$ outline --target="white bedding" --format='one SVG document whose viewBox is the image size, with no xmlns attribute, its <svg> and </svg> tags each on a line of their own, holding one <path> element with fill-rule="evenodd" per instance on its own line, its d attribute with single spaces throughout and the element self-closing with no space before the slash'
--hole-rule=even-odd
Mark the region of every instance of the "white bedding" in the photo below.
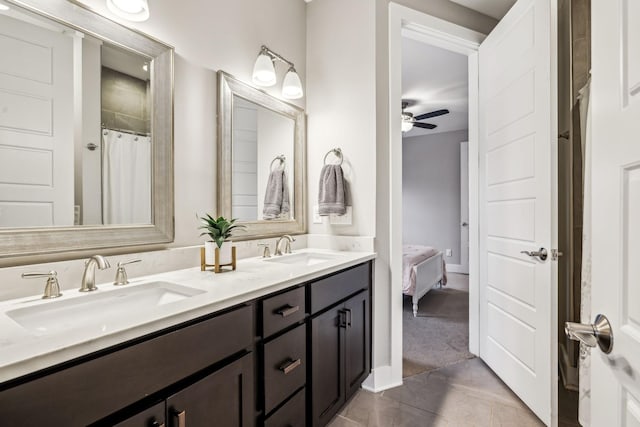
<svg viewBox="0 0 640 427">
<path fill-rule="evenodd" d="M 407 295 L 414 295 L 416 286 L 416 265 L 436 255 L 439 251 L 436 249 L 431 247 L 419 245 L 403 245 L 403 293 Z M 446 271 L 443 261 L 443 275 L 442 284 L 446 285 Z"/>
</svg>

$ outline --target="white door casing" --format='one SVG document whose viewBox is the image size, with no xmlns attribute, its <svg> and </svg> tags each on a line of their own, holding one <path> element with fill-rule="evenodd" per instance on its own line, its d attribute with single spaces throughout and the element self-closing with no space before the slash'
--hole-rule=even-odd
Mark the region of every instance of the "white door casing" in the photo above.
<svg viewBox="0 0 640 427">
<path fill-rule="evenodd" d="M 0 49 L 4 55 L 0 64 L 0 227 L 74 225 L 73 173 L 73 38 L 60 30 L 48 29 L 5 16 L 0 16 Z"/>
<path fill-rule="evenodd" d="M 592 299 L 591 312 L 594 316 L 600 313 L 608 317 L 613 330 L 613 352 L 607 356 L 596 348 L 591 351 L 591 426 L 640 426 L 640 222 L 640 100 L 640 3 L 636 0 L 615 0 L 606 2 L 592 1 L 592 81 L 591 85 L 592 209 Z"/>
<path fill-rule="evenodd" d="M 520 251 L 536 251 L 543 246 L 548 251 L 555 247 L 557 238 L 556 173 L 557 140 L 556 73 L 556 0 L 518 0 L 479 48 L 480 98 L 479 132 L 480 174 L 480 355 L 504 382 L 548 425 L 552 425 L 556 403 L 557 359 L 556 296 L 557 274 L 555 264 L 550 258 L 543 262 Z"/>
<path fill-rule="evenodd" d="M 469 155 L 468 142 L 460 142 L 460 159 L 461 189 L 460 194 L 461 198 L 460 221 L 461 234 L 460 247 L 460 273 L 469 274 Z"/>
</svg>

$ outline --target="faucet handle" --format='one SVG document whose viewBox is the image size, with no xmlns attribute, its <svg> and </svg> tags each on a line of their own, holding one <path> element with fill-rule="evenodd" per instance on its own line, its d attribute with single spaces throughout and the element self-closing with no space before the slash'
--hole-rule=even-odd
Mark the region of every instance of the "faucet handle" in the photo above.
<svg viewBox="0 0 640 427">
<path fill-rule="evenodd" d="M 270 258 L 271 256 L 270 251 L 270 247 L 268 243 L 258 243 L 257 246 L 259 247 L 263 247 L 263 253 L 262 257 L 265 258 Z"/>
<path fill-rule="evenodd" d="M 41 299 L 49 299 L 56 298 L 62 295 L 60 291 L 59 283 L 57 277 L 57 273 L 54 269 L 47 273 L 23 273 L 21 277 L 25 279 L 42 278 L 47 278 L 44 293 Z"/>
<path fill-rule="evenodd" d="M 141 259 L 134 259 L 136 260 L 131 260 L 117 263 L 117 269 L 116 274 L 113 285 L 118 286 L 125 285 L 129 283 L 127 274 L 124 266 L 134 263 L 141 262 Z"/>
</svg>

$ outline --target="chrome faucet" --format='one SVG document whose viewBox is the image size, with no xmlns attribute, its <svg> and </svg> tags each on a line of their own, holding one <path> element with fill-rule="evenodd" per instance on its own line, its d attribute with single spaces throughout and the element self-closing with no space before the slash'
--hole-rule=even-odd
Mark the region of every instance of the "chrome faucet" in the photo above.
<svg viewBox="0 0 640 427">
<path fill-rule="evenodd" d="M 284 253 L 289 254 L 291 253 L 291 248 L 290 243 L 296 241 L 294 240 L 296 239 L 289 235 L 285 234 L 277 240 L 275 247 L 275 255 L 283 255 L 283 253 L 281 247 L 281 243 L 284 239 L 285 245 Z"/>
<path fill-rule="evenodd" d="M 81 285 L 80 292 L 88 292 L 97 290 L 95 283 L 95 269 L 96 267 L 102 270 L 111 267 L 107 259 L 100 255 L 93 255 L 85 264 L 85 268 L 82 279 Z"/>
</svg>

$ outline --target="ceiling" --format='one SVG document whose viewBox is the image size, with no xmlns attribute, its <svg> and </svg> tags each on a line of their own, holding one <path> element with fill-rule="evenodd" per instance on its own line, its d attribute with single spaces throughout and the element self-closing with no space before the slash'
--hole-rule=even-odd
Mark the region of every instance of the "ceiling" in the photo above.
<svg viewBox="0 0 640 427">
<path fill-rule="evenodd" d="M 463 55 L 429 45 L 403 36 L 402 43 L 402 99 L 413 101 L 405 111 L 418 115 L 440 109 L 448 109 L 450 114 L 420 121 L 435 124 L 439 126 L 433 130 L 414 128 L 408 132 L 402 134 L 406 137 L 431 134 L 468 129 L 468 72 L 467 57 Z"/>
<path fill-rule="evenodd" d="M 500 20 L 507 12 L 515 2 L 515 0 L 449 0 L 479 12 L 485 15 L 495 18 L 496 20 Z"/>
</svg>

